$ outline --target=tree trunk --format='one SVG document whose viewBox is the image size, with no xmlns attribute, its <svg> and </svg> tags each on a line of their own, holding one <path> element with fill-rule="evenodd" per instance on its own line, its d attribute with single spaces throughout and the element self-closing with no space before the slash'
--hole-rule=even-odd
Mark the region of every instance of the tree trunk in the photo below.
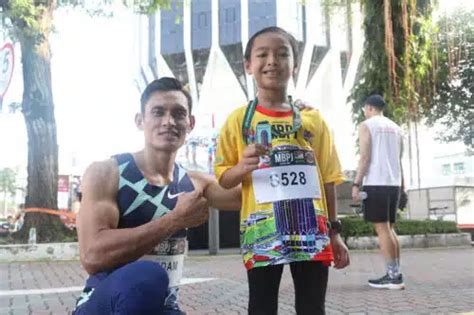
<svg viewBox="0 0 474 315">
<path fill-rule="evenodd" d="M 19 37 L 21 45 L 24 87 L 22 109 L 26 125 L 28 140 L 27 194 L 25 202 L 25 208 L 38 207 L 52 209 L 57 209 L 58 161 L 57 131 L 54 113 L 54 107 L 51 82 L 51 61 L 50 47 L 48 39 L 52 21 L 52 7 L 44 11 L 39 20 L 43 33 L 32 34 L 26 30 L 22 30 Z M 16 237 L 26 241 L 30 228 L 36 227 L 37 242 L 52 242 L 61 240 L 67 230 L 57 216 L 40 213 L 26 213 L 22 230 Z"/>
</svg>

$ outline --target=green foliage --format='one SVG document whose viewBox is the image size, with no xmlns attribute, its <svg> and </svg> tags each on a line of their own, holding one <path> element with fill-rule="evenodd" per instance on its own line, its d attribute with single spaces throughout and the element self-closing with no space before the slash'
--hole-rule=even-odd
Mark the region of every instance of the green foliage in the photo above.
<svg viewBox="0 0 474 315">
<path fill-rule="evenodd" d="M 341 234 L 342 238 L 346 240 L 348 237 L 367 236 L 375 236 L 376 234 L 374 229 L 373 224 L 365 222 L 365 221 L 358 217 L 346 217 L 341 219 L 343 230 Z"/>
<path fill-rule="evenodd" d="M 397 222 L 395 226 L 395 230 L 398 235 L 440 234 L 449 233 L 458 233 L 459 231 L 455 222 L 451 221 L 421 220 L 408 220 L 402 219 Z M 346 217 L 341 219 L 343 226 L 343 231 L 341 235 L 343 239 L 347 240 L 348 237 L 375 236 L 376 234 L 372 224 L 364 221 L 364 220 L 358 217 Z"/>
<path fill-rule="evenodd" d="M 447 221 L 427 220 L 423 221 L 413 220 L 402 220 L 396 224 L 396 230 L 397 234 L 402 235 L 430 234 L 454 233 L 458 233 L 459 231 L 454 221 Z"/>
<path fill-rule="evenodd" d="M 431 93 L 429 82 L 431 78 L 431 40 L 434 29 L 431 22 L 431 0 L 407 1 L 407 13 L 408 35 L 405 39 L 405 29 L 403 23 L 402 1 L 396 0 L 391 0 L 391 18 L 389 22 L 393 29 L 393 50 L 395 61 L 395 68 L 391 69 L 388 62 L 387 51 L 385 44 L 385 28 L 384 5 L 383 1 L 362 0 L 364 18 L 363 25 L 365 37 L 364 48 L 358 80 L 348 100 L 353 102 L 353 121 L 359 123 L 364 120 L 362 109 L 364 100 L 371 94 L 381 94 L 387 102 L 387 107 L 384 111 L 385 115 L 400 124 L 406 123 L 408 119 L 417 120 L 419 108 L 426 107 Z M 391 77 L 391 70 L 395 72 L 394 83 Z"/>
<path fill-rule="evenodd" d="M 10 19 L 21 21 L 21 28 L 35 30 L 39 30 L 38 16 L 40 12 L 40 7 L 35 5 L 32 1 L 26 0 L 12 0 L 10 3 Z"/>
<path fill-rule="evenodd" d="M 9 168 L 4 168 L 0 170 L 0 192 L 9 193 L 10 195 L 14 195 L 16 191 L 17 188 L 16 183 L 16 173 L 13 169 Z"/>
<path fill-rule="evenodd" d="M 463 141 L 468 148 L 474 149 L 474 84 L 474 30 L 474 10 L 466 11 L 459 9 L 450 16 L 443 16 L 437 24 L 439 31 L 436 39 L 437 45 L 438 66 L 436 74 L 437 79 L 436 88 L 437 95 L 431 100 L 431 106 L 426 109 L 424 114 L 428 117 L 427 123 L 431 126 L 438 122 L 445 127 L 439 135 L 439 139 L 446 142 L 455 141 Z"/>
</svg>

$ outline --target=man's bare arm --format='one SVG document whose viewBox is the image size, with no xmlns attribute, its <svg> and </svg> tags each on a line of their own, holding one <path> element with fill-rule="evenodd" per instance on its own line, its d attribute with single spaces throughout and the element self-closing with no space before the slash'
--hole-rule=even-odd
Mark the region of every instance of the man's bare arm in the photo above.
<svg viewBox="0 0 474 315">
<path fill-rule="evenodd" d="M 354 182 L 361 185 L 363 179 L 366 174 L 368 170 L 371 158 L 371 139 L 370 132 L 368 128 L 364 123 L 359 126 L 359 141 L 360 157 L 358 165 L 357 172 Z"/>
<path fill-rule="evenodd" d="M 400 141 L 400 158 L 399 163 L 400 163 L 401 181 L 401 191 L 404 192 L 405 190 L 405 182 L 404 177 L 403 166 L 402 159 L 404 150 L 403 137 Z"/>
<path fill-rule="evenodd" d="M 77 228 L 79 241 L 81 262 L 88 273 L 93 274 L 112 269 L 135 260 L 146 254 L 160 242 L 182 228 L 193 225 L 193 220 L 179 215 L 184 208 L 193 208 L 196 217 L 201 213 L 197 207 L 206 205 L 198 192 L 184 198 L 193 200 L 182 200 L 181 195 L 175 210 L 157 220 L 148 223 L 134 228 L 117 229 L 119 218 L 119 211 L 116 201 L 116 196 L 118 188 L 118 169 L 114 160 L 92 164 L 86 171 L 83 178 L 82 187 L 83 198 L 81 204 Z M 196 219 L 200 222 L 204 220 Z"/>
</svg>

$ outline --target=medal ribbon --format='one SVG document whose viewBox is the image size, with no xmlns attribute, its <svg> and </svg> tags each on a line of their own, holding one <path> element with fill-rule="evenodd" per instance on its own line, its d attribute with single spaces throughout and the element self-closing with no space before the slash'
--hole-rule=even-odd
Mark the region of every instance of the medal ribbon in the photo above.
<svg viewBox="0 0 474 315">
<path fill-rule="evenodd" d="M 252 120 L 255 113 L 258 102 L 258 98 L 256 98 L 252 101 L 250 101 L 246 109 L 242 126 L 242 132 L 243 140 L 246 145 L 250 144 L 251 141 L 249 141 L 250 137 Z M 292 127 L 290 131 L 281 132 L 272 129 L 272 136 L 277 137 L 281 137 L 297 132 L 301 127 L 302 122 L 301 119 L 301 115 L 298 107 L 295 106 L 292 101 L 292 97 L 288 96 L 289 100 L 289 104 L 291 108 L 293 114 L 293 118 Z"/>
</svg>

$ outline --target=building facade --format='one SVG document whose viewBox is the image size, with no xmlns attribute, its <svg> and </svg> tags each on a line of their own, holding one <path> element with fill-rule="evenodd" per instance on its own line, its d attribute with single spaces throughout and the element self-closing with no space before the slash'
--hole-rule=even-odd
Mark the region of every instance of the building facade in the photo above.
<svg viewBox="0 0 474 315">
<path fill-rule="evenodd" d="M 344 169 L 355 169 L 353 127 L 351 119 L 351 109 L 346 100 L 354 82 L 363 42 L 360 27 L 360 12 L 347 1 L 347 5 L 333 8 L 331 14 L 325 9 L 321 0 L 298 1 L 276 0 L 196 0 L 187 2 L 176 1 L 169 10 L 162 10 L 153 15 L 137 17 L 136 35 L 137 73 L 137 87 L 141 90 L 154 79 L 164 76 L 174 76 L 189 87 L 194 103 L 193 113 L 198 118 L 194 135 L 208 137 L 220 128 L 229 114 L 236 108 L 254 98 L 255 88 L 253 79 L 244 72 L 243 53 L 248 39 L 260 29 L 270 26 L 279 26 L 292 33 L 298 41 L 300 53 L 297 72 L 290 85 L 290 93 L 294 99 L 302 99 L 320 110 L 332 128 Z"/>
<path fill-rule="evenodd" d="M 278 0 L 194 0 L 185 3 L 178 1 L 168 10 L 162 10 L 153 15 L 137 17 L 137 87 L 141 91 L 154 79 L 165 76 L 175 77 L 188 86 L 194 101 L 193 113 L 196 117 L 196 126 L 191 137 L 208 140 L 216 134 L 231 112 L 255 97 L 255 87 L 253 79 L 244 72 L 243 54 L 248 39 L 259 30 L 269 26 L 279 26 L 293 34 L 298 41 L 299 51 L 297 72 L 290 83 L 289 93 L 296 99 L 302 99 L 321 111 L 331 127 L 344 169 L 355 169 L 355 143 L 353 138 L 354 126 L 351 120 L 351 109 L 346 100 L 354 82 L 363 43 L 360 27 L 360 13 L 350 6 L 350 2 L 329 12 L 323 7 L 323 0 L 298 1 Z M 209 235 L 219 234 L 221 247 L 239 247 L 239 212 L 220 212 L 218 221 L 221 227 L 218 232 L 207 224 L 189 231 L 190 248 L 207 248 Z M 208 169 L 200 166 L 200 158 L 197 162 L 191 163 L 195 169 Z M 178 158 L 186 166 L 183 155 L 178 153 Z"/>
</svg>

